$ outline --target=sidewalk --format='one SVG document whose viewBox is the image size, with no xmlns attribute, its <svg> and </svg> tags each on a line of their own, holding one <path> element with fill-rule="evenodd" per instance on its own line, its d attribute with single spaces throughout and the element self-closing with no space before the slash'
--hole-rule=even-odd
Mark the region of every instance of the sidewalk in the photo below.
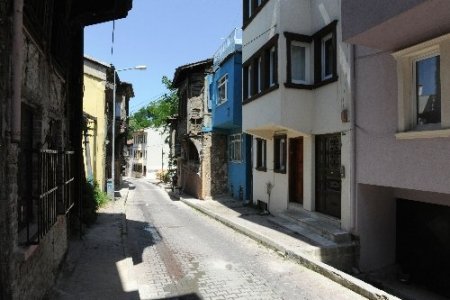
<svg viewBox="0 0 450 300">
<path fill-rule="evenodd" d="M 120 198 L 116 192 L 116 201 L 110 201 L 106 206 L 99 209 L 97 221 L 86 232 L 82 239 L 74 239 L 69 242 L 69 250 L 63 267 L 54 288 L 48 295 L 48 299 L 139 299 L 136 282 L 133 278 L 132 269 L 133 264 L 127 252 L 123 238 L 126 233 L 126 225 L 125 206 L 129 193 L 134 192 L 126 186 L 120 190 Z"/>
<path fill-rule="evenodd" d="M 286 223 L 285 219 L 269 215 L 261 215 L 259 210 L 248 206 L 244 206 L 242 202 L 226 197 L 210 200 L 199 200 L 191 197 L 185 194 L 179 195 L 166 188 L 166 190 L 172 198 L 176 198 L 188 205 L 261 243 L 275 250 L 282 255 L 314 271 L 319 273 L 332 280 L 367 298 L 376 300 L 383 299 L 400 299 L 377 288 L 350 275 L 317 260 L 313 259 L 317 247 L 307 241 L 301 239 L 285 228 L 276 224 Z"/>
</svg>

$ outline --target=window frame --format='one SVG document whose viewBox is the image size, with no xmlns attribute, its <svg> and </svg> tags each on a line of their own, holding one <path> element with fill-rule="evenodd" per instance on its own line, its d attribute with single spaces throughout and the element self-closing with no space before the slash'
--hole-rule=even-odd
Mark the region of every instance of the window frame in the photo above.
<svg viewBox="0 0 450 300">
<path fill-rule="evenodd" d="M 217 81 L 217 105 L 220 105 L 228 101 L 228 74 L 229 73 L 225 74 Z M 221 89 L 223 86 L 225 96 L 222 100 L 221 96 Z"/>
<path fill-rule="evenodd" d="M 281 173 L 285 174 L 287 170 L 287 137 L 286 133 L 281 135 L 276 135 L 273 137 L 274 143 L 274 166 L 273 168 L 275 173 Z"/>
<path fill-rule="evenodd" d="M 266 172 L 267 170 L 267 141 L 264 139 L 260 138 L 256 138 L 256 143 L 255 164 L 255 168 L 256 170 Z"/>
<path fill-rule="evenodd" d="M 440 109 L 441 119 L 439 123 L 418 124 L 417 119 L 418 121 L 418 106 L 419 102 L 417 90 L 418 90 L 417 81 L 417 62 L 425 60 L 431 58 L 435 57 L 439 57 L 438 63 L 440 64 L 440 51 L 433 51 L 426 54 L 415 57 L 412 61 L 412 81 L 411 85 L 412 91 L 411 90 L 412 112 L 411 127 L 413 131 L 433 130 L 441 128 L 442 118 L 442 106 Z M 441 84 L 439 84 L 438 88 L 441 89 Z M 440 78 L 441 74 L 439 74 L 439 81 L 441 81 Z M 441 94 L 441 91 L 438 92 Z M 442 99 L 439 100 L 442 101 Z"/>
<path fill-rule="evenodd" d="M 326 74 L 327 62 L 326 63 L 327 57 L 327 55 L 325 45 L 327 41 L 331 41 L 331 45 L 333 48 L 333 52 L 337 51 L 335 50 L 333 46 L 333 37 L 332 33 L 329 33 L 329 34 L 322 38 L 321 41 L 321 77 L 322 81 L 324 81 L 332 78 L 333 76 L 334 70 L 333 70 L 328 74 Z M 332 64 L 334 64 L 334 57 L 332 57 L 336 55 L 331 54 L 333 55 L 328 59 L 330 59 Z M 332 69 L 334 69 L 333 65 L 332 67 L 331 65 Z"/>
<path fill-rule="evenodd" d="M 261 47 L 250 57 L 243 63 L 243 96 L 242 103 L 246 104 L 278 88 L 279 87 L 278 80 L 278 34 L 276 34 Z M 258 75 L 260 75 L 260 92 L 257 85 Z M 271 53 L 273 53 L 272 59 L 270 59 Z M 272 68 L 269 66 L 272 60 Z M 268 74 L 272 69 L 272 75 Z M 259 74 L 259 70 L 254 70 L 257 68 L 261 70 Z M 257 66 L 261 63 L 260 68 Z M 272 85 L 270 79 L 272 78 Z"/>
<path fill-rule="evenodd" d="M 242 150 L 242 134 L 240 133 L 238 134 L 234 134 L 229 136 L 229 161 L 230 161 L 234 163 L 240 163 L 243 161 Z"/>
<path fill-rule="evenodd" d="M 445 104 L 450 95 L 450 90 L 444 83 L 450 81 L 450 71 L 443 68 L 443 62 L 450 57 L 450 48 L 447 46 L 450 41 L 450 34 L 446 34 L 441 36 L 412 46 L 398 51 L 391 54 L 397 62 L 397 87 L 398 119 L 397 132 L 395 135 L 396 139 L 438 138 L 446 137 L 450 137 L 450 112 Z M 440 85 L 441 105 L 441 123 L 434 123 L 417 126 L 417 108 L 416 81 L 415 66 L 417 61 L 432 56 L 440 55 Z"/>
</svg>

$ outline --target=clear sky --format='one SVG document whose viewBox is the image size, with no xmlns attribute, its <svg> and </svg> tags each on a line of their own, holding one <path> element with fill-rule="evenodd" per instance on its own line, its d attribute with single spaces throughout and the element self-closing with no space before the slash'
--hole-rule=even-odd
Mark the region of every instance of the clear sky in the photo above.
<svg viewBox="0 0 450 300">
<path fill-rule="evenodd" d="M 86 27 L 85 32 L 85 54 L 108 64 L 112 63 L 118 69 L 141 65 L 147 65 L 147 71 L 132 70 L 118 73 L 121 80 L 133 83 L 135 98 L 130 101 L 130 110 L 134 111 L 164 93 L 165 89 L 161 82 L 161 77 L 165 75 L 172 79 L 176 67 L 189 63 L 212 57 L 223 41 L 222 39 L 228 36 L 234 28 L 242 26 L 242 0 L 133 0 L 133 7 L 126 19 L 116 20 L 115 27 L 114 53 L 111 57 L 112 33 L 112 22 Z"/>
</svg>

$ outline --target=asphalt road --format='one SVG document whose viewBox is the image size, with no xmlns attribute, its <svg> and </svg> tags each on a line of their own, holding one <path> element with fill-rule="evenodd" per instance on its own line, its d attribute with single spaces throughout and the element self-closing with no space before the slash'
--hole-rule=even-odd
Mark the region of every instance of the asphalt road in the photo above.
<svg viewBox="0 0 450 300">
<path fill-rule="evenodd" d="M 285 259 L 270 249 L 210 218 L 178 201 L 171 200 L 163 190 L 146 179 L 131 180 L 136 187 L 128 198 L 126 209 L 127 225 L 127 233 L 125 242 L 128 255 L 132 257 L 131 271 L 141 299 L 178 299 L 251 299 L 363 299 L 362 297 L 332 281 L 312 271 Z"/>
</svg>

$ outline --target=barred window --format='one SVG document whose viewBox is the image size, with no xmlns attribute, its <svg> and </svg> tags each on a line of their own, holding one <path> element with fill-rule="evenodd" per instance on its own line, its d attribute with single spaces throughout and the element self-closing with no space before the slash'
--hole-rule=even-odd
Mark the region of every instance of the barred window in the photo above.
<svg viewBox="0 0 450 300">
<path fill-rule="evenodd" d="M 229 137 L 229 146 L 230 144 L 229 151 L 229 157 L 230 161 L 239 162 L 243 161 L 242 160 L 242 134 L 234 134 Z"/>
</svg>

